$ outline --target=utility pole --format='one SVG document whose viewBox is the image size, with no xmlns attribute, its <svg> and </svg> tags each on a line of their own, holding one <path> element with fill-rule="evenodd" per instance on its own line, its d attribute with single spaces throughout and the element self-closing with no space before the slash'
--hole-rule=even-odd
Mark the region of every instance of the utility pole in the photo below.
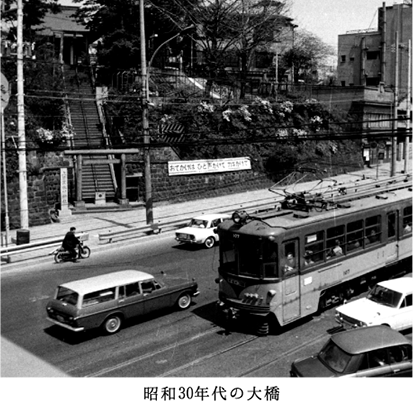
<svg viewBox="0 0 414 410">
<path fill-rule="evenodd" d="M 148 102 L 149 104 L 149 91 L 147 85 L 148 81 L 147 74 L 146 47 L 145 27 L 144 6 L 144 0 L 140 0 L 139 6 L 140 8 L 140 35 L 141 57 L 141 97 L 142 119 L 142 129 L 144 141 L 144 167 L 145 189 L 146 222 L 146 224 L 153 224 L 153 201 L 152 194 L 151 173 L 150 150 L 149 119 Z"/>
<path fill-rule="evenodd" d="M 408 39 L 408 65 L 407 88 L 407 96 L 406 119 L 406 132 L 404 146 L 404 172 L 406 175 L 409 171 L 409 142 L 410 138 L 409 133 L 411 123 L 410 119 L 411 117 L 410 113 L 411 113 L 411 59 L 411 41 L 412 40 Z"/>
<path fill-rule="evenodd" d="M 26 163 L 26 148 L 25 127 L 24 104 L 24 89 L 23 66 L 23 7 L 22 0 L 18 0 L 17 5 L 17 100 L 18 122 L 18 142 L 19 182 L 20 208 L 20 222 L 21 228 L 29 228 L 28 207 L 27 168 Z"/>
<path fill-rule="evenodd" d="M 398 105 L 399 83 L 398 73 L 399 69 L 399 40 L 398 31 L 395 31 L 395 62 L 394 94 L 394 100 L 392 128 L 392 132 L 391 159 L 391 172 L 390 176 L 392 177 L 396 175 L 396 162 L 397 140 L 397 136 L 396 138 L 398 123 Z"/>
</svg>

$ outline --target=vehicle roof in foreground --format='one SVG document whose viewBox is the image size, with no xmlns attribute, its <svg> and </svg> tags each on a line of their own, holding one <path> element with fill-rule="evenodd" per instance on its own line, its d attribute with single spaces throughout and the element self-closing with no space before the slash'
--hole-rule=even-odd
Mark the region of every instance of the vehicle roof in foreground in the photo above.
<svg viewBox="0 0 414 410">
<path fill-rule="evenodd" d="M 122 271 L 114 272 L 89 278 L 79 280 L 65 283 L 60 285 L 61 286 L 82 294 L 100 290 L 104 288 L 108 288 L 144 280 L 155 279 L 151 274 L 145 272 L 134 270 L 124 270 Z"/>
<path fill-rule="evenodd" d="M 206 214 L 198 215 L 194 217 L 191 218 L 194 219 L 199 219 L 204 220 L 208 219 L 227 218 L 231 218 L 231 215 L 223 213 L 213 213 L 211 214 Z"/>
<path fill-rule="evenodd" d="M 386 326 L 381 325 L 379 326 L 372 326 L 359 328 L 338 333 L 332 336 L 331 340 L 343 350 L 348 353 L 354 355 L 363 353 L 374 350 L 398 345 L 411 344 L 401 333 Z"/>
<path fill-rule="evenodd" d="M 394 291 L 402 293 L 406 293 L 410 291 L 411 291 L 412 294 L 413 286 L 414 282 L 412 277 L 402 277 L 400 278 L 392 279 L 385 281 L 379 282 L 378 285 L 385 287 Z"/>
</svg>

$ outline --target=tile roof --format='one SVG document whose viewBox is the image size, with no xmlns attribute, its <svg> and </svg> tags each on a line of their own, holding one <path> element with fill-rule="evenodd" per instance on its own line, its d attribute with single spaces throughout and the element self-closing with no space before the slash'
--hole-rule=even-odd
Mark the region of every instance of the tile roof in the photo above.
<svg viewBox="0 0 414 410">
<path fill-rule="evenodd" d="M 50 35 L 55 32 L 76 33 L 85 33 L 89 32 L 85 25 L 78 23 L 73 16 L 76 11 L 79 7 L 67 6 L 61 6 L 61 12 L 56 14 L 50 13 L 46 13 L 43 24 L 42 23 L 41 27 L 45 28 L 39 32 L 45 35 Z"/>
</svg>

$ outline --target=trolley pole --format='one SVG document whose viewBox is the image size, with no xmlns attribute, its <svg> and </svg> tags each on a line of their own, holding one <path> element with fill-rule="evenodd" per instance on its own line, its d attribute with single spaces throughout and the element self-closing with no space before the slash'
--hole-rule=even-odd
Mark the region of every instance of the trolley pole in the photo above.
<svg viewBox="0 0 414 410">
<path fill-rule="evenodd" d="M 395 65 L 394 70 L 395 68 L 394 89 L 394 100 L 392 128 L 392 134 L 391 157 L 391 177 L 396 176 L 396 162 L 397 140 L 397 135 L 396 137 L 397 132 L 398 122 L 398 105 L 399 83 L 398 73 L 399 69 L 399 41 L 398 30 L 395 33 Z"/>
<path fill-rule="evenodd" d="M 19 184 L 20 206 L 20 222 L 21 228 L 29 228 L 28 207 L 28 195 L 27 177 L 26 154 L 25 121 L 24 110 L 24 90 L 23 67 L 23 7 L 22 0 L 18 0 L 17 7 L 17 100 L 18 122 L 18 142 Z"/>
<path fill-rule="evenodd" d="M 144 161 L 145 195 L 146 217 L 146 224 L 153 224 L 153 205 L 152 190 L 151 173 L 150 150 L 149 119 L 148 103 L 149 99 L 147 71 L 146 50 L 145 24 L 144 9 L 144 0 L 140 0 L 139 7 L 140 5 L 140 35 L 141 57 L 141 97 L 142 119 L 142 128 L 144 143 Z"/>
<path fill-rule="evenodd" d="M 410 111 L 411 113 L 411 63 L 410 65 L 411 59 L 411 41 L 409 38 L 408 43 L 408 79 L 407 96 L 406 119 L 406 132 L 404 144 L 404 172 L 406 175 L 409 171 L 409 141 L 410 139 L 409 132 L 411 124 L 410 117 L 411 119 Z"/>
</svg>

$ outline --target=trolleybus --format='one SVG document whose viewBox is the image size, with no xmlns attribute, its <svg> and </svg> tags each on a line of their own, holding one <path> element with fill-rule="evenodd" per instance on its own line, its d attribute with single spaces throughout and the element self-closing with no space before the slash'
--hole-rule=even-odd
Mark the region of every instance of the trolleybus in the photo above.
<svg viewBox="0 0 414 410">
<path fill-rule="evenodd" d="M 249 214 L 242 210 L 234 212 L 231 220 L 225 221 L 218 227 L 220 256 L 217 282 L 219 286 L 218 305 L 227 318 L 250 317 L 257 326 L 257 332 L 263 335 L 268 334 L 270 324 L 274 323 L 279 328 L 306 316 L 313 314 L 364 290 L 373 284 L 411 267 L 412 249 L 412 178 L 408 174 L 380 182 L 376 181 L 346 190 L 342 188 L 337 196 L 310 195 L 305 192 L 286 198 L 282 203 L 282 208 Z"/>
</svg>

